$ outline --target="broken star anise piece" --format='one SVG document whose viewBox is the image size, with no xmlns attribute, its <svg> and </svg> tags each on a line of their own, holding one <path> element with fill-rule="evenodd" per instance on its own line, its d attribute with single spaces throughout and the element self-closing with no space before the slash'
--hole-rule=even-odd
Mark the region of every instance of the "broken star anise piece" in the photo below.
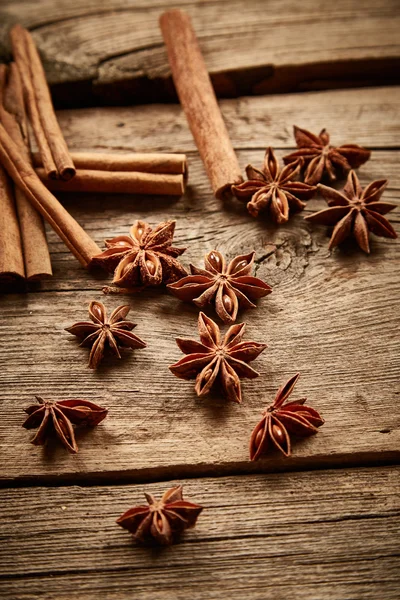
<svg viewBox="0 0 400 600">
<path fill-rule="evenodd" d="M 396 238 L 397 234 L 390 223 L 383 215 L 394 209 L 397 205 L 379 200 L 387 184 L 387 180 L 378 180 L 371 183 L 363 190 L 360 185 L 357 175 L 354 171 L 350 171 L 346 184 L 342 192 L 320 184 L 318 188 L 328 204 L 330 208 L 324 209 L 305 218 L 311 222 L 326 225 L 335 225 L 329 245 L 329 249 L 337 246 L 350 236 L 354 236 L 360 248 L 367 253 L 370 253 L 369 238 L 369 231 L 376 235 L 391 238 Z"/>
<path fill-rule="evenodd" d="M 157 286 L 174 282 L 187 274 L 186 270 L 179 262 L 176 257 L 180 256 L 186 249 L 171 246 L 175 228 L 175 221 L 163 222 L 153 229 L 144 221 L 138 220 L 132 226 L 129 235 L 122 235 L 106 241 L 107 250 L 94 257 L 93 263 L 99 265 L 109 271 L 114 273 L 113 283 L 118 287 L 151 286 Z"/>
<path fill-rule="evenodd" d="M 35 404 L 26 408 L 25 411 L 29 416 L 22 425 L 27 429 L 39 428 L 31 443 L 35 445 L 44 445 L 49 435 L 55 432 L 60 441 L 69 452 L 73 453 L 77 453 L 78 449 L 72 424 L 90 426 L 92 427 L 100 423 L 107 415 L 108 410 L 93 403 L 87 400 L 75 399 L 56 401 L 47 401 L 36 395 L 39 405 Z"/>
<path fill-rule="evenodd" d="M 169 367 L 173 374 L 180 378 L 188 380 L 196 378 L 195 390 L 198 396 L 204 396 L 209 392 L 214 383 L 219 382 L 228 399 L 238 403 L 242 402 L 240 378 L 256 378 L 260 374 L 247 364 L 255 359 L 268 346 L 252 341 L 242 342 L 245 327 L 244 323 L 231 326 L 228 330 L 223 339 L 221 339 L 220 330 L 217 324 L 211 319 L 201 312 L 198 319 L 198 327 L 200 335 L 200 343 L 194 340 L 177 338 L 176 342 L 180 349 L 187 355 L 173 365 Z"/>
<path fill-rule="evenodd" d="M 317 428 L 324 424 L 324 421 L 316 410 L 304 404 L 307 398 L 304 398 L 284 404 L 286 400 L 292 392 L 300 374 L 298 373 L 279 389 L 273 403 L 263 412 L 263 417 L 253 430 L 250 441 L 250 460 L 257 460 L 260 456 L 274 447 L 281 451 L 286 456 L 291 455 L 291 448 L 290 433 L 300 437 L 304 437 L 317 433 Z"/>
<path fill-rule="evenodd" d="M 300 159 L 303 163 L 305 167 L 304 180 L 306 184 L 315 185 L 321 181 L 324 174 L 326 173 L 331 181 L 336 180 L 336 173 L 335 169 L 339 169 L 342 174 L 346 174 L 352 168 L 358 168 L 370 158 L 370 150 L 354 144 L 346 144 L 339 147 L 329 145 L 330 137 L 326 129 L 323 129 L 318 136 L 304 129 L 294 126 L 294 134 L 298 149 L 294 152 L 283 157 L 285 164 L 291 164 Z"/>
<path fill-rule="evenodd" d="M 192 301 L 198 306 L 202 308 L 209 303 L 215 303 L 215 309 L 219 317 L 226 323 L 232 323 L 236 320 L 239 306 L 246 307 L 256 307 L 253 301 L 269 294 L 272 290 L 270 286 L 258 278 L 251 276 L 251 272 L 254 261 L 255 253 L 237 256 L 227 265 L 223 255 L 219 252 L 214 250 L 205 255 L 205 269 L 199 269 L 190 264 L 191 274 L 168 286 L 169 290 L 182 301 Z"/>
<path fill-rule="evenodd" d="M 137 326 L 133 322 L 125 320 L 130 310 L 129 306 L 125 305 L 117 307 L 111 314 L 110 319 L 107 321 L 107 314 L 105 306 L 100 302 L 92 301 L 89 306 L 89 314 L 91 321 L 78 322 L 65 330 L 78 337 L 83 339 L 81 346 L 91 346 L 91 350 L 89 358 L 89 367 L 95 369 L 99 364 L 103 357 L 106 345 L 115 353 L 121 359 L 120 348 L 144 348 L 147 344 L 131 332 Z"/>
<path fill-rule="evenodd" d="M 171 545 L 184 530 L 195 526 L 197 519 L 203 508 L 196 504 L 183 500 L 182 493 L 182 486 L 179 485 L 170 489 L 164 493 L 161 499 L 157 501 L 151 494 L 145 492 L 145 495 L 148 505 L 143 505 L 132 508 L 125 512 L 117 521 L 118 524 L 132 533 L 135 540 L 144 543 L 156 543 L 162 545 Z"/>
<path fill-rule="evenodd" d="M 249 165 L 245 168 L 248 180 L 238 185 L 232 186 L 232 193 L 240 200 L 252 199 L 247 203 L 247 209 L 252 216 L 257 217 L 260 212 L 265 212 L 273 222 L 279 225 L 288 221 L 290 211 L 295 212 L 303 210 L 305 206 L 303 200 L 311 199 L 317 188 L 296 180 L 301 170 L 301 161 L 297 160 L 281 169 L 273 150 L 270 146 L 265 154 L 263 171 Z"/>
</svg>

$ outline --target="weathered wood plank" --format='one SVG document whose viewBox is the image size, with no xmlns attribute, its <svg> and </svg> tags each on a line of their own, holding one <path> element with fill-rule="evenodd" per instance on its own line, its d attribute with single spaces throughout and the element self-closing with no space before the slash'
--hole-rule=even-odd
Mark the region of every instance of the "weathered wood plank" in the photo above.
<svg viewBox="0 0 400 600">
<path fill-rule="evenodd" d="M 235 406 L 215 397 L 199 401 L 190 382 L 175 380 L 167 366 L 182 356 L 173 341 L 176 336 L 196 336 L 197 309 L 154 289 L 134 297 L 106 297 L 108 308 L 125 301 L 131 302 L 138 334 L 149 343 L 147 348 L 125 357 L 123 361 L 112 360 L 97 374 L 86 368 L 87 354 L 63 328 L 85 317 L 90 299 L 105 299 L 100 290 L 106 281 L 103 274 L 91 274 L 82 269 L 51 232 L 49 237 L 55 275 L 33 294 L 1 296 L 2 322 L 1 351 L 4 358 L 0 376 L 3 393 L 0 422 L 3 479 L 56 478 L 150 479 L 192 473 L 247 471 L 254 468 L 277 469 L 394 459 L 399 454 L 399 407 L 396 397 L 400 366 L 396 337 L 399 309 L 398 240 L 374 239 L 370 257 L 352 247 L 328 255 L 326 228 L 313 229 L 298 214 L 284 227 L 275 229 L 249 216 L 241 204 L 221 204 L 214 199 L 184 122 L 173 107 L 69 111 L 60 115 L 69 144 L 77 149 L 104 147 L 190 150 L 190 188 L 183 200 L 77 195 L 64 199 L 67 207 L 99 243 L 110 235 L 126 232 L 135 218 L 145 218 L 154 224 L 171 216 L 177 219 L 176 245 L 189 246 L 183 262 L 201 264 L 203 254 L 216 246 L 229 256 L 256 249 L 259 275 L 274 286 L 274 293 L 260 302 L 260 308 L 240 315 L 248 324 L 248 338 L 269 343 L 269 349 L 253 364 L 261 373 L 260 379 L 244 382 L 244 406 Z M 307 94 L 295 97 L 302 124 L 316 130 L 326 125 L 332 129 L 334 143 L 356 141 L 373 147 L 388 148 L 395 145 L 399 99 L 394 89 Z M 315 437 L 297 445 L 289 462 L 274 456 L 256 467 L 248 463 L 248 437 L 263 407 L 282 382 L 297 371 L 302 373 L 297 396 L 306 395 L 328 422 Z M 94 431 L 80 439 L 81 453 L 73 458 L 59 447 L 44 452 L 28 444 L 30 433 L 22 429 L 23 409 L 36 394 L 56 398 L 79 396 L 102 402 L 110 408 L 110 417 Z M 285 96 L 223 103 L 241 164 L 261 162 L 265 142 L 289 147 L 293 113 Z M 386 175 L 390 180 L 386 198 L 399 202 L 398 150 L 376 150 L 359 174 L 363 183 Z M 280 108 L 278 121 L 284 134 L 280 144 L 278 127 L 272 124 L 269 138 L 266 115 Z M 245 144 L 243 113 L 250 128 L 247 150 Z M 309 201 L 307 212 L 321 206 L 322 200 Z M 171 124 L 168 136 L 162 129 L 168 114 Z M 151 131 L 146 143 L 141 140 L 147 124 Z M 389 216 L 398 229 L 397 210 Z M 377 129 L 366 128 L 370 121 L 380 123 Z M 173 136 L 174 119 L 181 124 Z"/>
<path fill-rule="evenodd" d="M 333 145 L 352 142 L 378 149 L 398 148 L 400 132 L 400 87 L 382 87 L 353 90 L 343 90 L 257 97 L 244 97 L 237 100 L 224 100 L 219 103 L 235 149 L 264 149 L 268 144 L 277 148 L 288 149 L 294 147 L 293 128 L 294 123 L 317 133 L 324 127 L 330 132 Z M 196 147 L 185 117 L 178 105 L 149 105 L 134 107 L 114 107 L 59 111 L 58 116 L 68 144 L 74 150 L 94 149 L 100 151 L 107 149 L 115 151 L 155 151 L 196 152 Z M 198 173 L 195 177 L 190 177 L 190 183 L 197 186 Z"/>
<path fill-rule="evenodd" d="M 217 92 L 221 96 L 237 96 L 245 94 L 294 91 L 301 89 L 325 89 L 329 87 L 351 87 L 398 81 L 398 68 L 400 64 L 400 47 L 398 37 L 400 17 L 395 0 L 367 0 L 361 4 L 355 0 L 342 0 L 323 6 L 316 0 L 298 3 L 293 0 L 270 0 L 267 4 L 261 0 L 234 0 L 227 11 L 224 0 L 200 3 L 182 0 L 174 6 L 184 8 L 191 16 Z M 56 103 L 77 106 L 85 102 L 129 102 L 159 101 L 174 97 L 169 68 L 158 24 L 160 13 L 171 5 L 167 0 L 144 2 L 114 0 L 100 4 L 95 0 L 83 3 L 76 0 L 61 3 L 48 0 L 37 2 L 6 0 L 2 2 L 0 56 L 7 56 L 7 29 L 15 20 L 32 29 L 44 61 L 49 81 L 54 85 L 83 83 L 73 88 L 73 93 L 64 85 L 54 89 Z"/>
<path fill-rule="evenodd" d="M 199 215 L 214 226 L 216 213 L 223 205 L 210 199 L 210 188 L 185 119 L 179 107 L 157 105 L 126 108 L 85 109 L 77 111 L 60 111 L 59 118 L 69 146 L 77 150 L 88 149 L 122 151 L 182 151 L 189 154 L 190 167 L 189 188 L 184 199 L 138 197 L 132 196 L 121 197 L 86 195 L 63 196 L 66 206 L 89 231 L 99 244 L 111 234 L 110 221 L 112 217 L 114 233 L 125 232 L 136 215 L 149 216 L 155 222 L 171 215 L 183 220 L 182 232 L 178 222 L 177 238 L 179 243 L 188 245 L 187 261 L 196 260 L 214 243 L 211 238 L 206 246 L 201 237 L 187 234 L 191 219 L 197 232 Z M 333 144 L 356 141 L 371 148 L 384 150 L 397 147 L 400 134 L 400 99 L 399 88 L 373 88 L 362 90 L 325 92 L 240 99 L 236 101 L 222 101 L 221 106 L 235 147 L 243 151 L 240 155 L 240 162 L 244 167 L 247 162 L 261 163 L 263 151 L 268 144 L 287 150 L 293 148 L 292 123 L 317 131 L 326 126 L 331 133 Z M 100 281 L 87 276 L 52 231 L 49 236 L 56 272 L 54 277 L 43 283 L 42 289 L 100 288 Z M 365 182 L 385 176 L 389 178 L 389 188 L 385 193 L 387 197 L 396 197 L 397 154 L 384 152 L 373 152 L 371 161 L 360 170 L 360 177 Z M 247 215 L 244 206 L 232 203 L 221 214 L 221 220 L 240 228 L 240 235 L 251 242 L 254 226 L 261 243 L 265 242 L 265 227 Z M 222 227 L 218 234 L 221 246 L 233 243 L 228 227 Z M 320 201 L 308 204 L 310 208 L 321 206 Z M 397 220 L 396 212 L 390 215 L 391 220 Z M 379 123 L 378 127 L 371 127 L 371 123 Z M 303 222 L 299 216 L 294 222 Z"/>
<path fill-rule="evenodd" d="M 186 533 L 178 545 L 162 550 L 153 550 L 135 546 L 130 535 L 115 524 L 115 519 L 130 506 L 143 503 L 143 486 L 39 488 L 0 491 L 0 512 L 4 544 L 0 544 L 0 582 L 2 599 L 25 600 L 32 597 L 51 598 L 137 598 L 178 599 L 229 598 L 318 600 L 383 599 L 388 600 L 398 598 L 400 511 L 399 467 L 373 469 L 344 470 L 193 480 L 184 482 L 184 494 L 205 507 L 195 530 Z M 147 490 L 158 496 L 175 481 L 145 486 Z"/>
</svg>

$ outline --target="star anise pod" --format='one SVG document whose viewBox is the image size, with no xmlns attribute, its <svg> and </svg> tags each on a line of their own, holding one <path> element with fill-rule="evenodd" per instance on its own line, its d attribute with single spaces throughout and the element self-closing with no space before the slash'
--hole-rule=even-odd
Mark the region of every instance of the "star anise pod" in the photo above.
<svg viewBox="0 0 400 600">
<path fill-rule="evenodd" d="M 108 249 L 93 258 L 93 262 L 114 273 L 113 283 L 119 287 L 148 286 L 157 286 L 174 282 L 187 274 L 186 270 L 176 258 L 182 254 L 186 249 L 173 247 L 172 244 L 175 227 L 175 221 L 163 222 L 153 229 L 145 221 L 136 220 L 130 230 L 130 234 L 118 236 L 105 242 Z"/>
<path fill-rule="evenodd" d="M 305 167 L 304 180 L 306 184 L 315 185 L 321 181 L 324 174 L 326 173 L 332 181 L 336 180 L 336 169 L 345 174 L 352 168 L 358 168 L 370 158 L 370 151 L 363 147 L 353 144 L 346 144 L 339 147 L 329 145 L 330 137 L 325 128 L 322 130 L 318 136 L 304 129 L 294 126 L 294 134 L 298 149 L 294 152 L 283 157 L 285 164 L 290 164 L 300 159 L 302 160 Z"/>
<path fill-rule="evenodd" d="M 200 337 L 200 343 L 194 340 L 177 338 L 176 342 L 180 349 L 187 355 L 173 365 L 169 367 L 173 374 L 180 378 L 189 380 L 196 378 L 195 390 L 198 396 L 204 396 L 209 392 L 214 383 L 219 382 L 228 399 L 238 403 L 242 402 L 240 378 L 256 378 L 260 374 L 247 364 L 255 359 L 268 346 L 253 341 L 241 342 L 245 327 L 244 323 L 231 326 L 221 341 L 220 328 L 215 322 L 200 311 L 198 322 L 198 326 Z"/>
<path fill-rule="evenodd" d="M 118 524 L 132 533 L 135 540 L 144 543 L 157 543 L 161 545 L 171 545 L 175 540 L 184 530 L 195 526 L 197 519 L 203 508 L 196 504 L 183 500 L 182 493 L 182 486 L 179 485 L 170 489 L 164 493 L 161 500 L 157 501 L 150 493 L 144 493 L 149 506 L 143 505 L 132 508 L 125 512 L 117 521 Z"/>
<path fill-rule="evenodd" d="M 301 171 L 301 161 L 297 160 L 281 169 L 273 150 L 270 146 L 265 154 L 263 171 L 249 165 L 245 168 L 248 180 L 238 185 L 232 186 L 232 193 L 240 200 L 252 199 L 247 203 L 247 209 L 252 216 L 257 217 L 260 212 L 266 212 L 271 220 L 279 225 L 288 221 L 289 211 L 296 212 L 303 210 L 305 206 L 303 200 L 311 199 L 317 189 L 310 185 L 295 180 Z"/>
<path fill-rule="evenodd" d="M 260 456 L 274 447 L 281 451 L 286 456 L 291 455 L 291 447 L 290 434 L 302 437 L 308 436 L 317 433 L 317 428 L 324 424 L 324 421 L 316 410 L 304 404 L 307 398 L 304 398 L 284 404 L 286 400 L 292 392 L 300 374 L 298 373 L 279 389 L 273 403 L 263 412 L 263 417 L 253 430 L 250 441 L 250 460 L 257 460 Z"/>
<path fill-rule="evenodd" d="M 330 249 L 340 244 L 349 236 L 354 236 L 360 248 L 367 253 L 370 253 L 369 240 L 369 230 L 376 235 L 391 238 L 396 238 L 397 234 L 390 223 L 383 215 L 394 209 L 397 205 L 379 200 L 387 184 L 387 180 L 378 180 L 371 183 L 363 190 L 360 185 L 358 177 L 354 171 L 350 171 L 343 193 L 326 186 L 319 184 L 318 188 L 330 207 L 305 218 L 312 222 L 327 225 L 335 225 L 329 245 Z"/>
<path fill-rule="evenodd" d="M 209 303 L 215 303 L 215 309 L 219 317 L 226 323 L 232 323 L 236 320 L 239 307 L 256 307 L 253 301 L 269 294 L 272 290 L 270 286 L 258 278 L 251 276 L 251 272 L 254 261 L 255 252 L 245 255 L 236 256 L 227 266 L 224 256 L 219 252 L 214 250 L 205 255 L 205 271 L 190 264 L 191 274 L 168 286 L 169 290 L 182 301 L 192 301 L 198 306 L 202 308 Z"/>
<path fill-rule="evenodd" d="M 103 357 L 106 346 L 115 354 L 121 359 L 120 348 L 142 348 L 146 347 L 146 343 L 131 332 L 137 326 L 133 322 L 124 320 L 130 311 L 130 307 L 126 305 L 120 306 L 113 310 L 108 321 L 105 306 L 100 302 L 92 301 L 89 306 L 89 315 L 92 322 L 88 321 L 78 322 L 65 330 L 78 337 L 83 339 L 80 346 L 91 347 L 89 359 L 89 367 L 95 369 L 99 364 Z"/>
<path fill-rule="evenodd" d="M 92 427 L 98 424 L 107 416 L 108 410 L 93 403 L 87 400 L 75 399 L 56 401 L 45 400 L 36 395 L 39 405 L 35 404 L 26 408 L 25 411 L 29 416 L 22 425 L 27 429 L 39 428 L 31 443 L 35 445 L 44 445 L 49 435 L 55 432 L 61 442 L 70 453 L 77 453 L 78 449 L 72 424 L 90 426 Z"/>
</svg>

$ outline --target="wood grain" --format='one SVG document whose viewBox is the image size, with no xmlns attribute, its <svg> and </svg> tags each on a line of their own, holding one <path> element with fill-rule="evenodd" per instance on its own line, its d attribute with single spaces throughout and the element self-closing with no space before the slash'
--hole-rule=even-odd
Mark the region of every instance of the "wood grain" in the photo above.
<svg viewBox="0 0 400 600">
<path fill-rule="evenodd" d="M 269 347 L 254 364 L 261 377 L 243 383 L 244 403 L 239 407 L 214 396 L 198 401 L 192 383 L 176 380 L 167 367 L 181 356 L 173 338 L 196 336 L 197 309 L 155 289 L 136 296 L 103 296 L 104 274 L 82 270 L 50 231 L 49 239 L 55 276 L 27 295 L 1 296 L 2 326 L 0 349 L 6 360 L 0 371 L 3 399 L 0 409 L 0 427 L 3 481 L 134 481 L 197 474 L 247 472 L 253 469 L 272 470 L 399 460 L 399 412 L 397 397 L 400 366 L 397 341 L 399 305 L 398 241 L 374 238 L 370 257 L 350 245 L 330 255 L 327 250 L 328 237 L 325 228 L 312 229 L 299 214 L 278 230 L 250 217 L 241 203 L 222 204 L 214 199 L 182 114 L 173 106 L 124 109 L 95 109 L 60 113 L 60 121 L 70 146 L 83 149 L 131 149 L 148 145 L 147 150 L 189 151 L 190 186 L 182 199 L 77 195 L 63 197 L 65 205 L 98 243 L 111 235 L 126 233 L 135 218 L 144 218 L 155 224 L 169 217 L 177 219 L 176 245 L 189 247 L 182 260 L 200 265 L 205 252 L 216 247 L 230 257 L 255 249 L 257 254 L 257 275 L 273 285 L 275 291 L 256 310 L 244 312 L 239 317 L 248 322 L 247 338 L 268 343 Z M 394 149 L 398 133 L 399 95 L 394 88 L 336 92 L 313 93 L 292 97 L 291 105 L 285 96 L 222 102 L 234 145 L 239 148 L 240 164 L 261 163 L 266 142 L 279 146 L 280 157 L 292 143 L 289 136 L 293 120 L 293 101 L 296 105 L 296 123 L 317 131 L 325 125 L 332 131 L 333 143 L 358 142 L 374 148 L 371 161 L 358 170 L 363 183 L 386 176 L 391 180 L 385 195 L 389 201 L 399 201 L 399 151 Z M 274 455 L 257 465 L 248 463 L 248 439 L 262 409 L 281 384 L 298 370 L 302 375 L 294 397 L 307 396 L 327 421 L 316 436 L 295 445 L 293 457 L 287 461 Z M 111 410 L 108 418 L 92 432 L 78 436 L 80 454 L 72 458 L 57 446 L 44 451 L 28 444 L 30 433 L 22 429 L 23 409 L 36 393 L 52 398 L 83 397 L 103 403 Z M 121 361 L 112 359 L 96 374 L 87 369 L 88 354 L 64 328 L 86 317 L 90 299 L 103 299 L 109 309 L 128 300 L 138 333 L 148 344 L 148 348 L 126 355 Z M 268 115 L 278 111 L 277 122 L 284 134 L 281 140 L 274 120 L 267 129 Z M 306 212 L 320 208 L 322 199 L 309 201 Z M 389 216 L 392 223 L 399 228 L 397 211 Z M 380 123 L 376 128 L 367 129 L 367 122 Z M 250 133 L 245 148 L 245 122 Z M 147 126 L 147 141 L 141 138 Z"/>
<path fill-rule="evenodd" d="M 331 133 L 331 142 L 335 145 L 354 142 L 375 149 L 386 149 L 397 148 L 400 134 L 400 87 L 373 87 L 368 89 L 330 91 L 256 97 L 243 97 L 237 100 L 224 100 L 219 103 L 235 149 L 258 149 L 264 151 L 268 145 L 281 149 L 289 149 L 295 146 L 293 131 L 294 124 L 317 133 L 324 127 Z M 144 105 L 137 107 L 111 107 L 61 111 L 57 114 L 70 149 L 83 150 L 138 152 L 168 151 L 189 153 L 197 150 L 181 107 L 173 105 Z M 190 182 L 197 189 L 203 183 L 197 174 L 190 174 Z M 97 130 L 92 130 L 95 121 Z"/>
<path fill-rule="evenodd" d="M 187 531 L 178 545 L 162 550 L 144 548 L 133 544 L 130 534 L 116 526 L 115 519 L 130 506 L 144 503 L 143 489 L 158 496 L 175 481 L 142 486 L 43 488 L 4 490 L 0 491 L 0 513 L 4 543 L 0 545 L 0 586 L 2 599 L 25 600 L 39 597 L 48 600 L 110 598 L 202 599 L 217 598 L 271 600 L 371 599 L 394 600 L 398 598 L 400 561 L 397 542 L 400 532 L 399 467 L 388 468 L 326 471 L 207 479 L 184 481 L 184 496 L 205 506 L 195 530 Z"/>
<path fill-rule="evenodd" d="M 366 0 L 361 4 L 356 0 L 343 0 L 323 5 L 317 0 L 309 0 L 300 4 L 292 0 L 270 0 L 267 5 L 261 0 L 232 0 L 227 11 L 224 0 L 200 3 L 186 0 L 180 0 L 173 7 L 185 9 L 191 17 L 218 95 L 231 97 L 245 94 L 295 91 L 301 89 L 324 89 L 328 87 L 351 87 L 399 81 L 399 44 L 398 33 L 400 17 L 396 0 Z M 2 18 L 0 58 L 8 57 L 7 30 L 16 20 L 31 29 L 42 56 L 49 82 L 56 85 L 53 90 L 56 104 L 80 106 L 83 102 L 124 103 L 167 100 L 174 97 L 166 54 L 158 24 L 159 15 L 172 5 L 167 0 L 135 1 L 113 0 L 104 4 L 93 0 L 83 3 L 78 0 L 60 3 L 48 0 L 32 3 L 28 1 L 3 0 L 0 14 Z"/>
</svg>

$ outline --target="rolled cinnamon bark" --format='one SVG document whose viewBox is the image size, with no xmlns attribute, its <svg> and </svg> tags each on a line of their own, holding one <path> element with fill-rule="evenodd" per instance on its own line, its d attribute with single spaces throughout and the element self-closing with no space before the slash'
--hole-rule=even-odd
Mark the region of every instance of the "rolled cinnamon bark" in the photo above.
<svg viewBox="0 0 400 600">
<path fill-rule="evenodd" d="M 12 185 L 4 169 L 0 166 L 0 281 L 7 282 L 25 277 L 24 263 L 23 259 L 21 239 L 17 215 L 12 192 Z"/>
<path fill-rule="evenodd" d="M 150 173 L 171 174 L 183 174 L 187 178 L 187 158 L 185 154 L 151 153 L 129 153 L 125 154 L 107 153 L 85 152 L 71 152 L 70 154 L 76 168 L 85 170 L 146 172 Z M 33 162 L 36 167 L 43 167 L 43 162 L 39 153 L 33 153 Z"/>
<path fill-rule="evenodd" d="M 54 180 L 47 177 L 44 169 L 38 168 L 36 172 L 40 178 L 51 191 L 108 193 L 113 194 L 123 193 L 128 194 L 144 194 L 181 196 L 184 192 L 185 188 L 184 174 L 166 174 L 137 172 L 86 170 L 77 170 L 75 177 L 69 181 Z"/>
<path fill-rule="evenodd" d="M 44 166 L 49 177 L 55 178 L 60 177 L 67 180 L 74 176 L 75 168 L 55 114 L 49 89 L 43 67 L 35 44 L 29 32 L 20 25 L 15 25 L 11 30 L 10 35 L 12 50 L 21 78 L 24 90 L 27 111 L 43 161 Z"/>
<path fill-rule="evenodd" d="M 180 10 L 171 10 L 162 14 L 160 18 L 160 25 L 166 48 L 174 82 L 181 103 L 216 197 L 221 198 L 230 194 L 230 189 L 232 185 L 243 181 L 240 168 L 218 105 L 208 72 L 194 31 L 189 16 Z"/>
<path fill-rule="evenodd" d="M 57 200 L 40 180 L 32 167 L 23 157 L 19 151 L 18 147 L 12 140 L 2 125 L 0 123 L 0 162 L 14 182 L 23 192 L 28 199 L 49 223 L 71 251 L 84 266 L 90 266 L 93 257 L 102 252 L 98 246 Z"/>
<path fill-rule="evenodd" d="M 51 263 L 43 220 L 41 216 L 28 200 L 20 189 L 15 186 L 14 193 L 21 234 L 25 268 L 25 275 L 28 280 L 36 280 L 48 275 L 52 275 Z M 1 120 L 6 130 L 18 147 L 21 154 L 26 160 L 30 161 L 28 130 L 23 100 L 21 83 L 16 65 L 11 63 L 7 85 L 3 97 L 3 107 L 0 103 Z"/>
<path fill-rule="evenodd" d="M 9 281 L 25 277 L 25 272 L 19 223 L 13 195 L 12 184 L 3 168 L 0 167 L 0 277 L 1 281 Z M 6 71 L 5 65 L 0 65 L 0 109 L 1 105 L 2 94 L 5 85 Z"/>
</svg>

